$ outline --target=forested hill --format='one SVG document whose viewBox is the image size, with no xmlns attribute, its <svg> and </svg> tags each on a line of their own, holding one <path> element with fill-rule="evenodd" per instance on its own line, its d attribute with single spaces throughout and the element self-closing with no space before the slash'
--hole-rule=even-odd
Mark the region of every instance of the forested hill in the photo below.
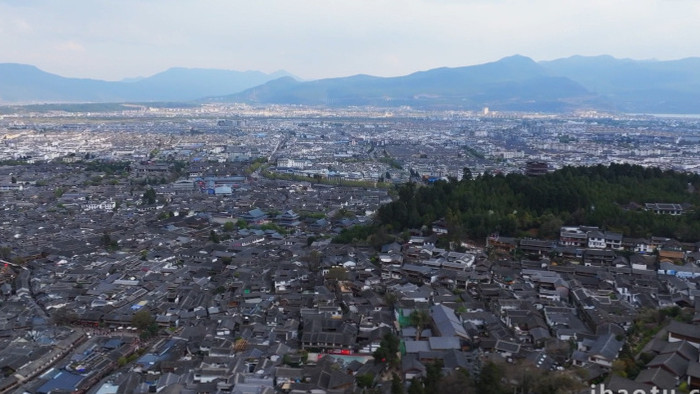
<svg viewBox="0 0 700 394">
<path fill-rule="evenodd" d="M 626 164 L 609 166 L 579 167 L 567 167 L 540 177 L 529 177 L 519 174 L 479 176 L 473 179 L 439 181 L 430 187 L 411 183 L 400 186 L 398 199 L 378 210 L 377 224 L 386 230 L 397 231 L 429 225 L 440 218 L 445 219 L 451 239 L 469 238 L 479 240 L 494 232 L 509 236 L 534 236 L 544 238 L 557 238 L 561 225 L 589 225 L 635 237 L 664 236 L 687 242 L 700 240 L 700 212 L 696 209 L 700 204 L 700 176 Z M 670 203 L 685 204 L 689 211 L 680 216 L 660 215 L 643 210 L 644 203 Z"/>
</svg>

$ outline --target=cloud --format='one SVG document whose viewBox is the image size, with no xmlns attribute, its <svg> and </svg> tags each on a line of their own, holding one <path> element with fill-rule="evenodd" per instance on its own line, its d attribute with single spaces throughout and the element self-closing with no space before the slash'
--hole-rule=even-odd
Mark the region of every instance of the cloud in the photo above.
<svg viewBox="0 0 700 394">
<path fill-rule="evenodd" d="M 66 52 L 85 52 L 85 47 L 79 43 L 75 41 L 64 41 L 54 46 L 55 49 L 59 51 Z"/>
<path fill-rule="evenodd" d="M 608 54 L 618 57 L 669 59 L 700 55 L 700 34 L 696 34 L 700 11 L 700 1 L 690 0 L 314 0 L 148 0 L 64 0 L 58 1 L 0 0 L 0 61 L 26 62 L 63 75 L 115 79 L 138 75 L 149 75 L 173 66 L 272 71 L 283 69 L 307 79 L 364 73 L 383 76 L 398 75 L 441 66 L 460 66 L 491 61 L 517 53 L 539 59 L 550 59 L 578 54 Z M 76 56 L 56 60 L 67 52 Z"/>
<path fill-rule="evenodd" d="M 13 22 L 13 27 L 17 33 L 28 33 L 33 31 L 32 25 L 26 20 L 22 18 L 16 18 Z"/>
</svg>

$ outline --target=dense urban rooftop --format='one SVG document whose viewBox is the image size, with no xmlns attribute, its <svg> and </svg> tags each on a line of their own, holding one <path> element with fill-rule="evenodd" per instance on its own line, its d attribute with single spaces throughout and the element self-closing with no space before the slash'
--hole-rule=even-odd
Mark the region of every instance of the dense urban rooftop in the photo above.
<svg viewBox="0 0 700 394">
<path fill-rule="evenodd" d="M 0 392 L 65 392 L 300 393 L 318 389 L 328 393 L 393 392 L 392 386 L 451 392 L 479 391 L 487 386 L 509 393 L 529 385 L 522 371 L 542 382 L 565 382 L 570 389 L 589 393 L 591 384 L 605 383 L 610 389 L 699 387 L 700 309 L 700 245 L 654 234 L 640 237 L 586 224 L 556 227 L 552 236 L 458 238 L 445 218 L 424 227 L 337 243 L 344 230 L 372 223 L 381 207 L 398 199 L 395 185 L 411 181 L 426 187 L 442 179 L 456 182 L 466 174 L 545 174 L 561 167 L 624 163 L 697 174 L 700 161 L 700 119 L 584 113 L 565 116 L 487 112 L 428 112 L 403 109 L 358 108 L 342 110 L 298 107 L 257 107 L 209 104 L 191 108 L 128 108 L 120 112 L 71 113 L 53 112 L 5 115 L 0 120 L 0 220 L 3 229 L 0 241 Z M 644 201 L 638 210 L 674 218 L 689 214 L 688 201 Z"/>
</svg>

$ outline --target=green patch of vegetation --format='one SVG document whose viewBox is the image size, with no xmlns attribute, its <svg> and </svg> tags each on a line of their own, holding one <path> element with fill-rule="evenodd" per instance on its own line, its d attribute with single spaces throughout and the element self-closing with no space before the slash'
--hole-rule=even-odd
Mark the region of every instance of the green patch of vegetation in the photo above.
<svg viewBox="0 0 700 394">
<path fill-rule="evenodd" d="M 662 329 L 669 324 L 670 320 L 677 320 L 686 323 L 692 322 L 693 315 L 689 310 L 685 310 L 677 306 L 655 310 L 653 309 L 647 309 L 642 311 L 635 320 L 628 333 L 628 338 L 627 343 L 629 344 L 631 353 L 634 355 L 640 354 L 648 342 L 652 340 L 658 333 Z"/>
<path fill-rule="evenodd" d="M 380 162 L 388 165 L 392 168 L 400 170 L 404 169 L 403 168 L 399 161 L 389 156 L 385 156 L 377 159 Z"/>
<path fill-rule="evenodd" d="M 0 160 L 0 166 L 14 166 L 25 165 L 29 162 L 25 159 L 10 159 L 6 160 Z"/>
<path fill-rule="evenodd" d="M 230 221 L 228 221 L 224 223 L 223 227 L 223 231 L 226 232 L 231 232 L 234 230 L 235 230 L 236 225 L 232 222 Z"/>
<path fill-rule="evenodd" d="M 343 267 L 334 267 L 330 268 L 326 277 L 327 278 L 332 280 L 341 281 L 347 280 L 348 276 L 348 270 Z"/>
<path fill-rule="evenodd" d="M 86 185 L 97 186 L 101 185 L 102 183 L 102 177 L 100 176 L 94 176 L 85 182 Z"/>
<path fill-rule="evenodd" d="M 168 184 L 168 179 L 164 176 L 160 176 L 162 177 L 148 177 L 137 180 L 139 181 L 134 181 L 134 183 L 141 186 L 153 185 L 157 185 Z"/>
<path fill-rule="evenodd" d="M 325 213 L 321 212 L 303 211 L 302 211 L 298 213 L 300 219 L 321 219 L 326 217 Z"/>
<path fill-rule="evenodd" d="M 345 218 L 349 218 L 351 219 L 356 217 L 355 213 L 345 208 L 340 208 L 342 209 L 337 210 L 333 216 L 333 219 L 338 220 Z"/>
<path fill-rule="evenodd" d="M 479 159 L 483 159 L 485 158 L 484 154 L 474 148 L 473 148 L 469 146 L 464 146 L 463 148 L 467 154 L 468 154 L 475 158 Z"/>
<path fill-rule="evenodd" d="M 259 226 L 259 229 L 264 231 L 269 230 L 275 231 L 283 235 L 288 233 L 288 231 L 282 227 L 276 224 L 272 223 L 266 223 Z"/>
<path fill-rule="evenodd" d="M 178 160 L 166 160 L 170 163 L 172 163 L 172 171 L 176 178 L 182 176 L 185 172 L 189 165 L 186 161 Z"/>
<path fill-rule="evenodd" d="M 385 334 L 380 343 L 380 347 L 374 351 L 373 356 L 375 363 L 386 363 L 390 365 L 395 367 L 399 362 L 399 349 L 400 341 L 398 337 L 390 333 Z"/>
<path fill-rule="evenodd" d="M 156 194 L 155 190 L 151 187 L 146 190 L 142 196 L 142 202 L 147 205 L 151 205 L 155 204 L 156 200 Z"/>
<path fill-rule="evenodd" d="M 259 157 L 259 158 L 254 159 L 251 163 L 244 171 L 245 174 L 248 175 L 252 174 L 257 171 L 260 170 L 262 171 L 266 166 L 267 162 L 267 159 L 263 157 Z"/>
<path fill-rule="evenodd" d="M 369 372 L 370 373 L 361 374 L 356 376 L 356 380 L 358 387 L 363 388 L 369 388 L 373 386 L 375 377 L 373 373 Z"/>
<path fill-rule="evenodd" d="M 611 164 L 610 166 L 578 167 L 567 167 L 541 177 L 529 177 L 519 174 L 497 175 L 483 175 L 471 180 L 458 181 L 453 180 L 436 182 L 430 187 L 419 187 L 411 182 L 398 188 L 398 200 L 379 208 L 377 216 L 378 226 L 388 226 L 397 231 L 429 225 L 437 219 L 445 218 L 450 238 L 457 241 L 464 238 L 481 239 L 494 232 L 510 236 L 535 235 L 542 238 L 555 238 L 561 225 L 591 225 L 620 232 L 631 237 L 665 236 L 688 242 L 698 241 L 700 234 L 700 210 L 695 210 L 681 216 L 659 215 L 646 211 L 627 209 L 631 204 L 639 206 L 646 202 L 663 202 L 688 203 L 695 207 L 700 205 L 700 194 L 688 191 L 700 189 L 700 175 L 680 173 L 625 164 Z"/>
<path fill-rule="evenodd" d="M 109 233 L 105 232 L 102 236 L 101 239 L 101 243 L 103 247 L 105 247 L 106 250 L 111 251 L 115 251 L 119 249 L 119 245 L 117 240 L 112 239 Z"/>
<path fill-rule="evenodd" d="M 106 175 L 125 174 L 129 173 L 130 169 L 130 162 L 126 161 L 89 161 L 84 163 L 86 171 L 92 172 L 96 172 L 105 173 Z"/>
<path fill-rule="evenodd" d="M 359 225 L 344 229 L 343 229 L 340 234 L 333 238 L 332 242 L 343 244 L 355 243 L 360 242 L 365 240 L 376 231 L 376 227 L 372 225 Z"/>
<path fill-rule="evenodd" d="M 431 363 L 426 364 L 426 373 L 424 377 L 416 378 L 412 380 L 407 392 L 411 394 L 446 393 L 462 393 L 467 394 L 480 393 L 493 394 L 528 393 L 553 394 L 567 392 L 578 392 L 588 387 L 569 371 L 547 371 L 522 363 L 508 364 L 489 361 L 484 364 L 478 376 L 471 376 L 466 370 L 458 370 L 446 375 L 442 374 L 443 368 L 442 360 Z"/>
<path fill-rule="evenodd" d="M 223 286 L 219 286 L 212 291 L 213 295 L 222 294 L 226 292 L 226 288 Z"/>
<path fill-rule="evenodd" d="M 558 140 L 559 142 L 564 144 L 578 141 L 578 139 L 569 135 L 563 135 L 563 134 L 558 136 Z"/>
<path fill-rule="evenodd" d="M 143 308 L 133 314 L 132 321 L 132 325 L 141 331 L 141 337 L 145 339 L 152 337 L 156 335 L 158 331 L 158 327 L 154 318 L 149 310 Z"/>
</svg>

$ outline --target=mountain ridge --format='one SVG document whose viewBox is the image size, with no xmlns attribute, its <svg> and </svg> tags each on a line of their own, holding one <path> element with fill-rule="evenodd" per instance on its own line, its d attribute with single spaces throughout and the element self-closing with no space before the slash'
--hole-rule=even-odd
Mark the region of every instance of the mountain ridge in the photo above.
<svg viewBox="0 0 700 394">
<path fill-rule="evenodd" d="M 283 71 L 268 74 L 258 71 L 240 71 L 213 69 L 174 67 L 147 77 L 139 77 L 132 80 L 112 81 L 84 78 L 69 78 L 44 71 L 35 66 L 17 63 L 0 63 L 0 103 L 9 104 L 23 103 L 82 102 L 158 101 L 190 101 L 206 96 L 228 94 L 246 89 L 289 74 Z"/>
<path fill-rule="evenodd" d="M 616 103 L 616 110 L 624 112 L 681 113 L 700 113 L 700 58 L 686 58 L 675 60 L 644 60 L 620 59 L 604 57 L 570 57 L 539 63 L 553 72 L 577 81 L 587 88 L 600 94 Z"/>
<path fill-rule="evenodd" d="M 383 78 L 363 75 L 325 79 L 301 83 L 281 82 L 272 82 L 236 94 L 215 98 L 211 101 L 240 101 L 258 104 L 356 105 L 405 105 L 429 108 L 451 108 L 480 109 L 486 106 L 494 106 L 504 110 L 530 110 L 561 111 L 570 110 L 577 106 L 591 106 L 590 102 L 596 96 L 577 83 L 566 78 L 555 76 L 528 57 L 516 55 L 493 62 L 477 65 L 451 68 L 445 67 L 412 73 L 405 76 Z"/>
<path fill-rule="evenodd" d="M 609 111 L 659 113 L 700 113 L 700 58 L 693 57 L 674 60 L 639 60 L 615 58 L 609 55 L 587 56 L 576 55 L 565 58 L 537 62 L 527 56 L 512 55 L 493 62 L 461 67 L 443 67 L 418 71 L 403 76 L 381 77 L 364 74 L 303 81 L 284 71 L 270 73 L 199 68 L 173 67 L 150 76 L 118 81 L 107 81 L 85 78 L 68 78 L 46 72 L 32 65 L 0 63 L 0 104 L 73 102 L 155 102 L 159 101 L 182 102 L 243 102 L 253 104 L 291 104 L 333 106 L 359 105 L 382 106 L 409 106 L 428 109 L 480 109 L 484 107 L 505 111 L 559 112 L 591 109 Z"/>
</svg>

